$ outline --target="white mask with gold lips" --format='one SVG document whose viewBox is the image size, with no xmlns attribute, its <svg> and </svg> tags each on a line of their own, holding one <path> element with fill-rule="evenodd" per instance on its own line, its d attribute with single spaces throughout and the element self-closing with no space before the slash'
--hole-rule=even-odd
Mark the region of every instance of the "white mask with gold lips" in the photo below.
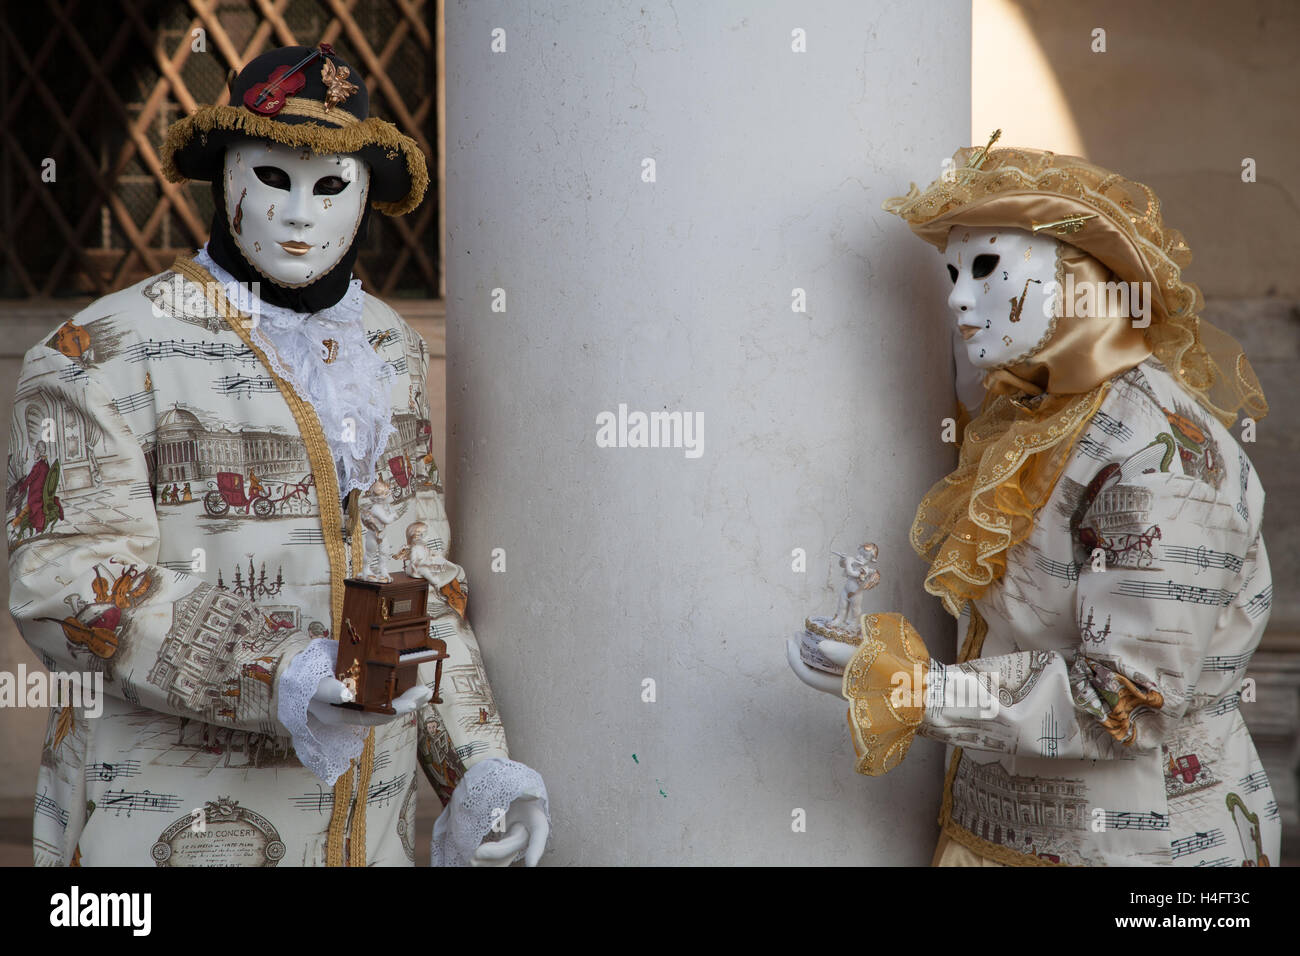
<svg viewBox="0 0 1300 956">
<path fill-rule="evenodd" d="M 1056 298 L 1060 295 L 1057 276 L 1060 242 L 1055 238 L 1009 227 L 983 228 L 956 226 L 949 231 L 945 257 L 952 288 L 948 301 L 971 364 L 985 370 L 1015 365 L 1043 347 L 1055 328 Z"/>
<path fill-rule="evenodd" d="M 311 151 L 263 141 L 246 140 L 227 147 L 224 166 L 227 225 L 232 238 L 248 262 L 263 276 L 282 287 L 304 287 L 329 272 L 343 257 L 355 239 L 365 208 L 369 183 L 369 169 L 363 161 L 345 154 L 318 154 Z"/>
</svg>

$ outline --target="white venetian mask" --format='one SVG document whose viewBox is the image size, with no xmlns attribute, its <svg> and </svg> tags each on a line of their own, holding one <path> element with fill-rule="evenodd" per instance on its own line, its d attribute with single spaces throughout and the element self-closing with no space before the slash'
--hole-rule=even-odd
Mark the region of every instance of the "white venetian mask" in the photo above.
<svg viewBox="0 0 1300 956">
<path fill-rule="evenodd" d="M 948 299 L 970 363 L 981 370 L 1017 364 L 1043 347 L 1054 328 L 1053 315 L 1056 309 L 1059 240 L 1020 229 L 1004 227 L 979 228 L 956 226 L 949 231 L 945 257 L 953 288 Z"/>
<path fill-rule="evenodd" d="M 309 150 L 247 139 L 227 147 L 224 166 L 227 224 L 233 239 L 249 262 L 262 274 L 283 287 L 307 286 L 339 263 L 354 240 L 363 214 L 369 186 L 369 169 L 363 161 L 345 154 L 317 154 Z"/>
</svg>

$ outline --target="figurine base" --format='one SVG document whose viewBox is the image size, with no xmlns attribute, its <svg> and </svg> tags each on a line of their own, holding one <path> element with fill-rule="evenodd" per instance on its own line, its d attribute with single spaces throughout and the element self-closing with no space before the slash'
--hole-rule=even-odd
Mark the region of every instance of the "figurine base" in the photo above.
<svg viewBox="0 0 1300 956">
<path fill-rule="evenodd" d="M 832 624 L 831 619 L 824 617 L 814 617 L 805 620 L 805 631 L 800 642 L 800 657 L 805 664 L 817 670 L 840 676 L 844 671 L 820 652 L 819 645 L 822 640 L 829 639 L 855 647 L 861 643 L 861 633 L 836 624 Z"/>
</svg>

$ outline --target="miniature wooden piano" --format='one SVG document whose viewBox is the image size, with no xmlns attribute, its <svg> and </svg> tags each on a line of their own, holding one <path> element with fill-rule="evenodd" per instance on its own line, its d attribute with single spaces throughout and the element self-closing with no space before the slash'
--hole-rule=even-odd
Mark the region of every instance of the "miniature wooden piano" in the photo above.
<svg viewBox="0 0 1300 956">
<path fill-rule="evenodd" d="M 419 664 L 436 661 L 433 702 L 439 703 L 442 662 L 449 656 L 445 641 L 430 636 L 430 619 L 426 607 L 429 584 L 425 579 L 397 571 L 389 583 L 350 578 L 345 581 L 345 595 L 335 676 L 352 690 L 356 698 L 354 702 L 338 705 L 376 713 L 395 714 L 392 701 L 417 683 Z"/>
</svg>

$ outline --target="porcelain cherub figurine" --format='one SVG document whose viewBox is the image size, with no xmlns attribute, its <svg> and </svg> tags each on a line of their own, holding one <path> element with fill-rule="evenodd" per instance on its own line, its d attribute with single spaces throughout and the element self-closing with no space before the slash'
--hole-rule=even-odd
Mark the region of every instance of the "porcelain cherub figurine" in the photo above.
<svg viewBox="0 0 1300 956">
<path fill-rule="evenodd" d="M 402 559 L 404 571 L 411 576 L 424 578 L 439 591 L 458 576 L 458 567 L 447 560 L 442 548 L 432 549 L 424 543 L 427 527 L 426 522 L 416 521 L 408 525 L 406 531 L 406 545 L 396 556 Z"/>
<path fill-rule="evenodd" d="M 839 565 L 844 572 L 845 578 L 836 615 L 831 621 L 831 625 L 850 629 L 856 632 L 858 619 L 860 618 L 863 593 L 879 584 L 880 574 L 875 565 L 878 555 L 878 547 L 872 542 L 861 544 L 856 555 L 846 555 L 834 552 L 840 560 Z"/>
<path fill-rule="evenodd" d="M 876 544 L 868 542 L 859 546 L 855 555 L 847 555 L 836 552 L 845 580 L 841 590 L 836 614 L 830 618 L 819 616 L 807 619 L 799 650 L 801 660 L 809 666 L 831 674 L 842 674 L 842 668 L 818 648 L 822 640 L 830 640 L 849 645 L 857 645 L 861 639 L 860 621 L 863 593 L 875 587 L 880 582 L 880 574 L 875 565 L 879 552 Z"/>
<path fill-rule="evenodd" d="M 385 568 L 387 556 L 383 540 L 384 528 L 398 518 L 389 501 L 390 485 L 380 476 L 367 491 L 360 506 L 360 518 L 364 533 L 363 539 L 364 557 L 362 579 L 370 581 L 383 582 L 392 581 Z"/>
</svg>

